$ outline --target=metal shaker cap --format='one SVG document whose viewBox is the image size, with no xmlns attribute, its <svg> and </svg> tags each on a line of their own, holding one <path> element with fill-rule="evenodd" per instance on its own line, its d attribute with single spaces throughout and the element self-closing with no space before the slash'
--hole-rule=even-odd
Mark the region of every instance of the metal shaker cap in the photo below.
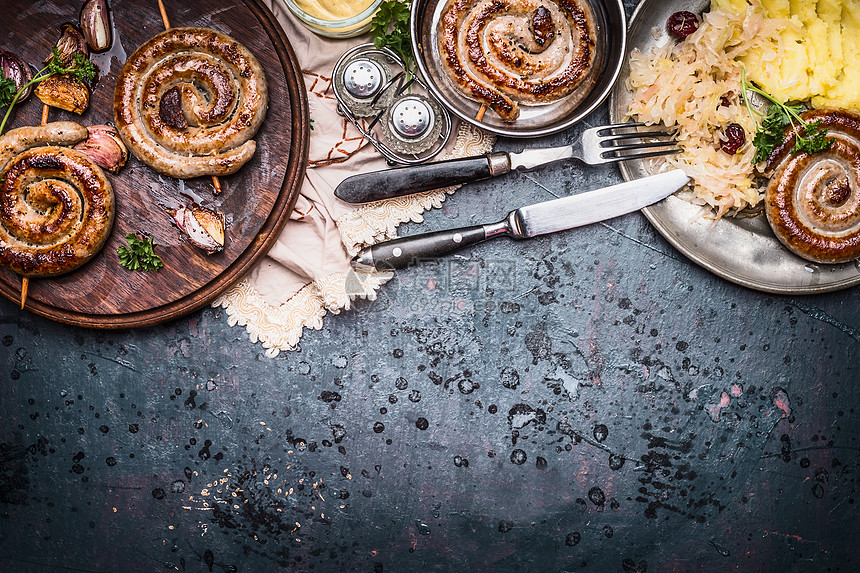
<svg viewBox="0 0 860 573">
<path fill-rule="evenodd" d="M 344 87 L 349 94 L 358 99 L 365 99 L 373 96 L 379 89 L 382 84 L 384 76 L 383 72 L 374 60 L 361 58 L 354 61 L 349 64 L 344 71 L 343 76 Z"/>
<path fill-rule="evenodd" d="M 433 147 L 441 135 L 444 122 L 439 120 L 443 117 L 443 112 L 438 105 L 427 97 L 415 93 L 406 96 L 402 96 L 392 103 L 386 112 L 386 121 L 380 123 L 386 143 L 398 153 L 407 154 L 416 154 L 421 153 Z"/>
<path fill-rule="evenodd" d="M 421 99 L 413 96 L 407 96 L 397 101 L 392 107 L 390 111 L 390 117 L 393 130 L 399 135 L 406 138 L 417 138 L 422 136 L 434 121 L 433 111 L 427 103 Z"/>
</svg>

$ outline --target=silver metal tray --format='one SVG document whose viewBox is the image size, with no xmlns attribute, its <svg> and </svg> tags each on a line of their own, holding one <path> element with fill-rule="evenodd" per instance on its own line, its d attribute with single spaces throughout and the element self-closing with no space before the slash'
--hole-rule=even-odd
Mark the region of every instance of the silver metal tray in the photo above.
<svg viewBox="0 0 860 573">
<path fill-rule="evenodd" d="M 692 261 L 719 276 L 748 288 L 779 294 L 809 294 L 833 291 L 860 284 L 860 262 L 856 261 L 837 265 L 815 264 L 798 257 L 783 247 L 771 230 L 764 216 L 746 219 L 724 218 L 715 223 L 696 216 L 700 208 L 674 196 L 644 209 L 643 213 L 662 236 Z M 666 22 L 671 14 L 682 9 L 700 13 L 708 8 L 709 2 L 700 0 L 693 2 L 682 0 L 643 0 L 633 13 L 628 32 L 628 51 L 638 47 L 642 52 L 670 41 L 666 28 Z M 623 121 L 632 96 L 626 88 L 629 67 L 626 56 L 619 78 L 610 96 L 609 112 L 612 123 Z M 639 161 L 620 163 L 621 174 L 625 180 L 641 178 L 659 169 L 660 161 Z"/>
<path fill-rule="evenodd" d="M 543 105 L 521 106 L 521 116 L 513 123 L 504 122 L 489 110 L 479 122 L 475 119 L 481 104 L 464 96 L 459 88 L 446 76 L 438 44 L 438 24 L 447 0 L 415 0 L 412 5 L 410 25 L 413 50 L 418 68 L 434 96 L 463 121 L 497 135 L 520 138 L 543 136 L 561 131 L 577 123 L 606 100 L 620 71 L 626 52 L 626 14 L 621 0 L 588 0 L 595 14 L 598 38 L 596 70 L 589 78 L 591 86 L 582 86 L 588 92 L 580 99 L 564 98 L 555 103 Z"/>
</svg>

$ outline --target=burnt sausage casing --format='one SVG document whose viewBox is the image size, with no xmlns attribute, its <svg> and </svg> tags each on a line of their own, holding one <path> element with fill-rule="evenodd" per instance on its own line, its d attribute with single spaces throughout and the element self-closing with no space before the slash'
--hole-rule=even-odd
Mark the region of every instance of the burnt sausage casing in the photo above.
<svg viewBox="0 0 860 573">
<path fill-rule="evenodd" d="M 85 153 L 51 144 L 70 145 L 86 138 L 87 128 L 72 122 L 57 122 L 41 127 L 27 127 L 11 130 L 0 139 L 0 264 L 25 277 L 48 277 L 70 272 L 84 264 L 99 252 L 110 234 L 115 214 L 114 192 L 103 171 Z"/>
<path fill-rule="evenodd" d="M 513 122 L 520 116 L 519 104 L 548 104 L 569 95 L 580 86 L 593 70 L 595 61 L 596 35 L 595 19 L 587 0 L 450 0 L 442 12 L 438 32 L 440 52 L 446 72 L 468 97 L 488 106 L 498 114 L 503 121 Z"/>
<path fill-rule="evenodd" d="M 845 110 L 829 109 L 816 109 L 801 115 L 808 122 L 820 121 L 832 143 L 827 150 L 813 154 L 803 152 L 793 153 L 795 134 L 791 129 L 782 143 L 768 159 L 767 172 L 772 173 L 765 195 L 765 210 L 768 221 L 777 238 L 790 250 L 802 258 L 818 263 L 842 263 L 860 257 L 860 115 Z"/>
<path fill-rule="evenodd" d="M 206 28 L 174 28 L 157 35 L 138 48 L 128 59 L 118 77 L 114 97 L 114 113 L 118 132 L 135 157 L 162 174 L 183 179 L 201 176 L 232 174 L 251 159 L 257 147 L 253 137 L 262 123 L 268 107 L 268 89 L 264 70 L 250 51 L 228 35 Z"/>
</svg>

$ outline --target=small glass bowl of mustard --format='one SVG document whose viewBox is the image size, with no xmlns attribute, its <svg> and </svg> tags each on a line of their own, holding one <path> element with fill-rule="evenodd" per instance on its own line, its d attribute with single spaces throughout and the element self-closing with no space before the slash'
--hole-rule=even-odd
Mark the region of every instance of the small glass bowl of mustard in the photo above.
<svg viewBox="0 0 860 573">
<path fill-rule="evenodd" d="M 331 38 L 350 38 L 364 33 L 369 30 L 372 18 L 378 9 L 383 0 L 284 0 L 287 7 L 294 16 L 307 28 L 319 35 Z"/>
</svg>

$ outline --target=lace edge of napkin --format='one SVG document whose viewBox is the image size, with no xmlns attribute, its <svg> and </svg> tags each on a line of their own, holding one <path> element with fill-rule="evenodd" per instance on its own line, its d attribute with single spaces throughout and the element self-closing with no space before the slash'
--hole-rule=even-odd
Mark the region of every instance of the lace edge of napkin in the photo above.
<svg viewBox="0 0 860 573">
<path fill-rule="evenodd" d="M 275 307 L 269 304 L 247 279 L 242 279 L 212 302 L 210 306 L 224 308 L 228 316 L 228 325 L 245 327 L 252 343 L 261 343 L 267 357 L 276 357 L 280 352 L 293 350 L 298 344 L 305 328 L 320 330 L 327 311 L 335 314 L 350 308 L 351 301 L 357 298 L 375 300 L 378 289 L 394 275 L 387 273 L 372 273 L 359 277 L 355 272 L 350 271 L 332 274 L 307 284 L 282 305 Z M 439 208 L 447 195 L 456 191 L 456 186 L 401 198 L 387 200 L 360 207 L 337 220 L 342 242 L 349 254 L 353 255 L 364 246 L 395 237 L 397 225 L 407 221 L 422 222 L 423 212 L 432 208 Z M 459 128 L 455 145 L 445 158 L 455 158 L 490 153 L 495 143 L 496 137 L 463 122 Z"/>
<path fill-rule="evenodd" d="M 352 301 L 357 298 L 375 300 L 378 289 L 393 277 L 392 273 L 371 273 L 362 275 L 349 271 L 329 275 L 305 285 L 290 299 L 278 307 L 270 305 L 246 279 L 242 279 L 212 302 L 212 307 L 222 307 L 226 310 L 229 326 L 241 326 L 245 328 L 252 344 L 261 343 L 267 357 L 275 358 L 281 351 L 289 351 L 296 348 L 305 329 L 320 330 L 323 326 L 323 319 L 328 311 L 336 315 L 342 310 L 349 310 Z"/>
</svg>

